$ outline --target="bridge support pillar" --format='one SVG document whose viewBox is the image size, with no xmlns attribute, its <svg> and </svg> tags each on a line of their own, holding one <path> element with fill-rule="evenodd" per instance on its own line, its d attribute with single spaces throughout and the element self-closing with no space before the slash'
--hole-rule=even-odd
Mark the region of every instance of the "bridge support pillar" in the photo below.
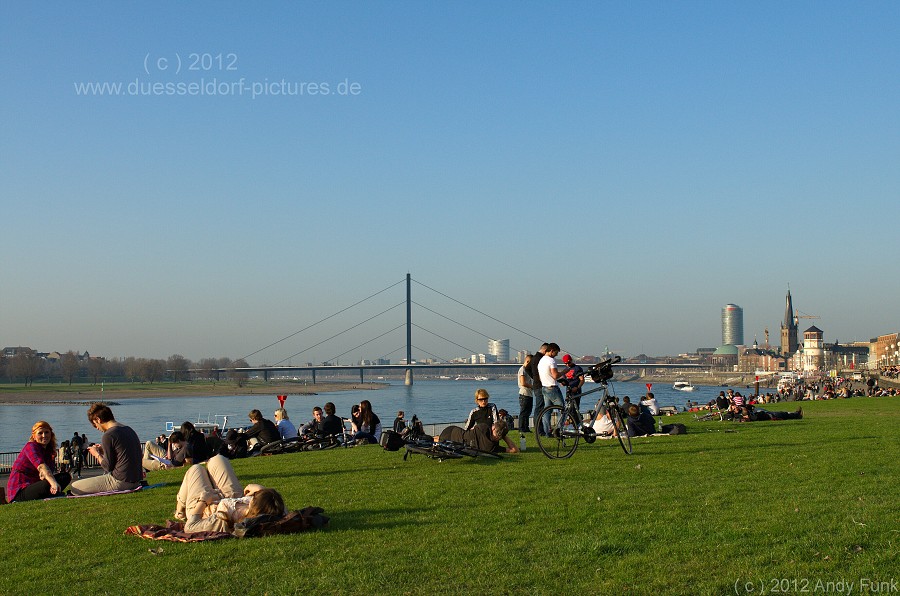
<svg viewBox="0 0 900 596">
<path fill-rule="evenodd" d="M 413 374 L 411 369 L 406 369 L 405 378 L 405 385 L 408 386 L 412 386 L 413 384 Z"/>
<path fill-rule="evenodd" d="M 312 369 L 312 383 L 315 384 L 316 384 L 316 370 L 314 369 Z"/>
<path fill-rule="evenodd" d="M 269 373 L 268 369 L 263 371 L 264 375 L 264 381 L 267 382 L 269 381 Z"/>
<path fill-rule="evenodd" d="M 364 383 L 364 369 L 362 368 L 359 369 L 360 383 Z"/>
</svg>

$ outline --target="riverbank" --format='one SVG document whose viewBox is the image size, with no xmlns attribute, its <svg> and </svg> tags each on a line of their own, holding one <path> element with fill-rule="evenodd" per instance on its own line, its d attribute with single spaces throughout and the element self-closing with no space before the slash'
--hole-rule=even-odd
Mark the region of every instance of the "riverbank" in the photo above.
<svg viewBox="0 0 900 596">
<path fill-rule="evenodd" d="M 230 396 L 255 395 L 310 395 L 355 390 L 376 390 L 388 387 L 387 383 L 332 382 L 304 383 L 252 383 L 239 387 L 234 383 L 225 382 L 215 383 L 185 383 L 128 384 L 124 383 L 105 385 L 78 385 L 48 384 L 29 386 L 0 386 L 0 405 L 36 405 L 40 404 L 83 405 L 97 401 L 114 402 L 132 399 L 179 397 Z"/>
</svg>

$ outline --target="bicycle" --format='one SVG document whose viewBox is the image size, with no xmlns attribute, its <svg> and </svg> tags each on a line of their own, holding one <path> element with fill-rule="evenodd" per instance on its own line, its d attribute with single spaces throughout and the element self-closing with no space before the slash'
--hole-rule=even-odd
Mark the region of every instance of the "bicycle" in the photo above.
<svg viewBox="0 0 900 596">
<path fill-rule="evenodd" d="M 564 405 L 551 405 L 544 408 L 538 413 L 537 420 L 544 420 L 549 414 L 550 424 L 547 435 L 536 432 L 537 446 L 550 459 L 563 459 L 571 457 L 577 448 L 579 440 L 583 437 L 587 443 L 593 443 L 596 439 L 596 432 L 593 427 L 594 423 L 607 413 L 613 425 L 613 434 L 618 440 L 625 454 L 631 455 L 633 449 L 626 425 L 616 404 L 615 394 L 610 390 L 608 382 L 613 376 L 612 365 L 621 361 L 620 356 L 597 363 L 582 374 L 590 376 L 600 386 L 578 395 L 572 395 L 568 389 Z M 590 417 L 586 424 L 577 404 L 581 398 L 593 393 L 601 393 L 594 410 L 588 413 Z M 540 426 L 536 423 L 535 430 L 539 430 Z"/>
<path fill-rule="evenodd" d="M 503 459 L 500 455 L 496 453 L 480 450 L 463 443 L 452 441 L 441 441 L 435 442 L 429 438 L 425 440 L 421 439 L 408 440 L 405 446 L 404 461 L 412 454 L 417 454 L 424 455 L 429 458 L 443 461 L 449 459 L 459 459 L 465 456 L 473 458 L 480 457 L 484 457 L 490 459 Z"/>
</svg>

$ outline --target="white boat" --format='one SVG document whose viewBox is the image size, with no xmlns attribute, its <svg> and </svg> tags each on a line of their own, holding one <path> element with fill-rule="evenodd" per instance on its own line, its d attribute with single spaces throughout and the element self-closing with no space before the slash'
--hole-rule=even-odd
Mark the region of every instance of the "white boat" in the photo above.
<svg viewBox="0 0 900 596">
<path fill-rule="evenodd" d="M 690 381 L 676 381 L 673 385 L 673 389 L 680 391 L 684 391 L 688 392 L 696 390 Z"/>
<path fill-rule="evenodd" d="M 221 434 L 227 429 L 228 415 L 219 415 L 217 414 L 213 416 L 208 415 L 204 418 L 198 414 L 197 420 L 194 424 L 195 429 L 205 434 L 210 434 L 214 429 L 218 429 Z M 165 432 L 170 433 L 178 429 L 181 425 L 176 426 L 174 422 L 165 422 Z"/>
</svg>

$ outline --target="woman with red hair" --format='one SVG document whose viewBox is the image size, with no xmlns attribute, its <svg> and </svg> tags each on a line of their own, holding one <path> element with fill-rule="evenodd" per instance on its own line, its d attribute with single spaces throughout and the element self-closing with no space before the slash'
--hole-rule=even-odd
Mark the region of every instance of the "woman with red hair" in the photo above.
<svg viewBox="0 0 900 596">
<path fill-rule="evenodd" d="M 47 421 L 39 421 L 33 425 L 31 436 L 13 463 L 7 484 L 6 497 L 9 502 L 42 499 L 54 496 L 63 496 L 63 491 L 71 480 L 71 474 L 64 472 L 56 472 L 56 461 L 57 446 L 55 434 Z"/>
</svg>

